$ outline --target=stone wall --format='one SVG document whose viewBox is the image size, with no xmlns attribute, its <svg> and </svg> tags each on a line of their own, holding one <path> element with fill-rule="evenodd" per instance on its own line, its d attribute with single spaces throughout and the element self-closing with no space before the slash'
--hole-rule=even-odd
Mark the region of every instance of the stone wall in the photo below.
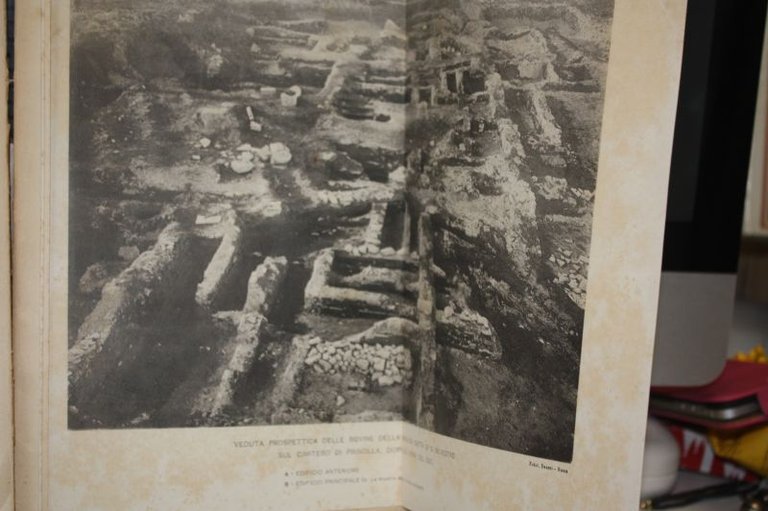
<svg viewBox="0 0 768 511">
<path fill-rule="evenodd" d="M 246 302 L 243 308 L 243 312 L 249 313 L 253 312 L 268 316 L 276 297 L 277 291 L 282 285 L 286 276 L 288 263 L 286 257 L 278 257 L 276 258 L 268 257 L 252 273 L 249 279 Z"/>
<path fill-rule="evenodd" d="M 141 342 L 124 338 L 126 326 L 157 306 L 180 300 L 176 295 L 184 283 L 184 276 L 194 275 L 189 266 L 195 262 L 188 259 L 193 240 L 174 223 L 162 231 L 152 249 L 143 253 L 122 273 L 104 286 L 100 300 L 82 324 L 78 332 L 77 340 L 68 352 L 70 390 L 72 404 L 88 403 L 91 393 L 103 391 L 103 384 L 109 380 L 111 370 L 120 363 L 131 342 Z"/>
<path fill-rule="evenodd" d="M 261 339 L 268 324 L 267 316 L 278 298 L 280 289 L 284 283 L 287 269 L 287 260 L 283 257 L 273 258 L 269 257 L 251 273 L 249 280 L 246 303 L 239 317 L 236 336 L 228 342 L 222 350 L 222 358 L 200 393 L 200 397 L 194 407 L 194 412 L 208 417 L 220 414 L 227 406 L 231 405 L 239 383 L 250 370 L 253 365 Z"/>
<path fill-rule="evenodd" d="M 222 351 L 225 356 L 208 381 L 205 387 L 199 394 L 199 398 L 194 406 L 193 413 L 198 413 L 206 417 L 216 416 L 232 403 L 238 384 L 246 373 L 250 370 L 256 355 L 260 340 L 267 326 L 267 320 L 259 313 L 243 313 L 240 318 L 238 324 L 237 334 Z"/>
</svg>

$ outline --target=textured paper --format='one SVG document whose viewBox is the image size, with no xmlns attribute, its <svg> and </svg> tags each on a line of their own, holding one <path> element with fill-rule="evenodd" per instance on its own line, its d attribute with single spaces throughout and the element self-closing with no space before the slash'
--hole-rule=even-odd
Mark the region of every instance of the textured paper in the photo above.
<svg viewBox="0 0 768 511">
<path fill-rule="evenodd" d="M 10 255 L 10 207 L 9 203 L 10 193 L 10 182 L 8 152 L 7 98 L 8 86 L 7 66 L 4 57 L 0 66 L 0 118 L 3 122 L 0 128 L 0 509 L 9 510 L 13 508 L 13 397 L 11 355 L 11 307 L 10 298 L 11 278 Z M 6 32 L 5 9 L 3 8 L 0 18 L 0 45 L 5 56 Z"/>
<path fill-rule="evenodd" d="M 681 0 L 616 1 L 602 132 L 573 461 L 568 463 L 549 462 L 459 442 L 399 423 L 182 430 L 110 431 L 68 431 L 66 420 L 66 294 L 68 90 L 68 2 L 20 5 L 18 97 L 20 153 L 16 165 L 26 171 L 18 181 L 15 259 L 19 285 L 14 292 L 17 308 L 17 449 L 16 454 L 18 509 L 335 509 L 401 505 L 413 509 L 552 509 L 567 504 L 570 509 L 594 509 L 605 505 L 628 510 L 637 504 L 658 285 L 667 180 L 677 94 L 685 10 Z M 235 442 L 297 438 L 333 438 L 341 435 L 406 436 L 397 446 L 410 452 L 351 456 L 349 462 L 370 474 L 393 479 L 366 486 L 286 489 L 284 473 L 328 467 L 317 457 L 289 463 L 256 448 L 234 448 Z"/>
</svg>

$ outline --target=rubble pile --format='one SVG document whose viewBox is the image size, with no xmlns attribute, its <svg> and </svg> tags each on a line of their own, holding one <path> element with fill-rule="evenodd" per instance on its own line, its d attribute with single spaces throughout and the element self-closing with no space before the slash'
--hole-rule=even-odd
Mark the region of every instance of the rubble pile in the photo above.
<svg viewBox="0 0 768 511">
<path fill-rule="evenodd" d="M 500 341 L 497 333 L 487 318 L 472 310 L 465 308 L 461 309 L 455 302 L 436 312 L 437 326 L 441 341 L 445 344 L 474 354 L 496 360 L 500 359 L 503 353 Z"/>
<path fill-rule="evenodd" d="M 579 306 L 585 307 L 587 280 L 585 275 L 587 270 L 588 258 L 583 255 L 577 257 L 571 249 L 560 248 L 557 252 L 553 254 L 549 257 L 549 261 L 556 270 L 556 276 L 552 279 L 555 284 L 564 286 L 565 293 Z"/>
<path fill-rule="evenodd" d="M 557 200 L 563 200 L 568 191 L 568 184 L 566 179 L 547 175 L 540 179 L 536 176 L 531 177 L 534 184 L 533 188 L 540 196 L 546 200 L 552 201 Z"/>
<path fill-rule="evenodd" d="M 362 243 L 363 244 L 355 245 L 349 244 L 344 246 L 344 250 L 349 253 L 356 256 L 360 256 L 368 254 L 373 255 L 380 255 L 386 257 L 391 257 L 393 256 L 417 258 L 417 254 L 415 252 L 411 253 L 405 247 L 397 250 L 391 247 L 384 247 L 383 249 L 375 245 Z"/>
<path fill-rule="evenodd" d="M 566 179 L 547 175 L 540 178 L 537 176 L 532 176 L 532 186 L 535 192 L 543 199 L 549 201 L 557 201 L 564 206 L 576 207 L 582 205 L 587 206 L 591 204 L 594 198 L 594 192 L 586 189 L 570 187 Z"/>
<path fill-rule="evenodd" d="M 274 166 L 284 166 L 291 162 L 293 158 L 291 151 L 286 145 L 281 142 L 275 142 L 259 147 L 254 147 L 250 144 L 243 144 L 237 147 L 234 151 L 228 150 L 221 151 L 218 163 L 225 165 L 237 174 L 246 174 L 256 170 L 260 170 L 268 163 Z"/>
<path fill-rule="evenodd" d="M 572 188 L 571 193 L 580 199 L 586 201 L 591 202 L 594 198 L 594 192 L 586 189 L 580 188 Z"/>
<path fill-rule="evenodd" d="M 316 373 L 334 375 L 344 373 L 352 373 L 361 375 L 371 382 L 383 387 L 398 385 L 409 385 L 413 376 L 411 352 L 402 345 L 389 345 L 356 343 L 345 340 L 334 342 L 324 342 L 316 337 L 310 341 L 311 346 L 304 363 L 313 369 Z"/>
</svg>

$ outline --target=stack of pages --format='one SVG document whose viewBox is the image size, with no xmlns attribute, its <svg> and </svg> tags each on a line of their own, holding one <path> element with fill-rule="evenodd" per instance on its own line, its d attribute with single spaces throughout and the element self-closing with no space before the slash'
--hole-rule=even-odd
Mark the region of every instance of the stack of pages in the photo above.
<svg viewBox="0 0 768 511">
<path fill-rule="evenodd" d="M 13 384 L 2 366 L 0 448 L 6 509 L 31 510 L 331 510 L 388 507 L 417 511 L 634 509 L 638 502 L 668 177 L 682 52 L 685 0 L 41 0 L 17 5 L 12 270 L 3 258 L 2 314 L 13 306 Z M 10 361 L 10 320 L 1 314 L 2 333 L 3 363 Z M 2 230 L 3 256 L 8 255 L 12 237 Z"/>
</svg>

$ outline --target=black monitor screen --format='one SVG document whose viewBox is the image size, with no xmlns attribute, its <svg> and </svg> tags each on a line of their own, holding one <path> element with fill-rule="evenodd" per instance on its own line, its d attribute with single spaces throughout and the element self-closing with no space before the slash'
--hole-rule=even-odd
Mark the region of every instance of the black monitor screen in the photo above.
<svg viewBox="0 0 768 511">
<path fill-rule="evenodd" d="M 766 13 L 766 0 L 689 0 L 682 70 L 670 179 L 663 265 L 664 271 L 733 273 L 737 268 L 746 182 L 748 171 Z"/>
</svg>

